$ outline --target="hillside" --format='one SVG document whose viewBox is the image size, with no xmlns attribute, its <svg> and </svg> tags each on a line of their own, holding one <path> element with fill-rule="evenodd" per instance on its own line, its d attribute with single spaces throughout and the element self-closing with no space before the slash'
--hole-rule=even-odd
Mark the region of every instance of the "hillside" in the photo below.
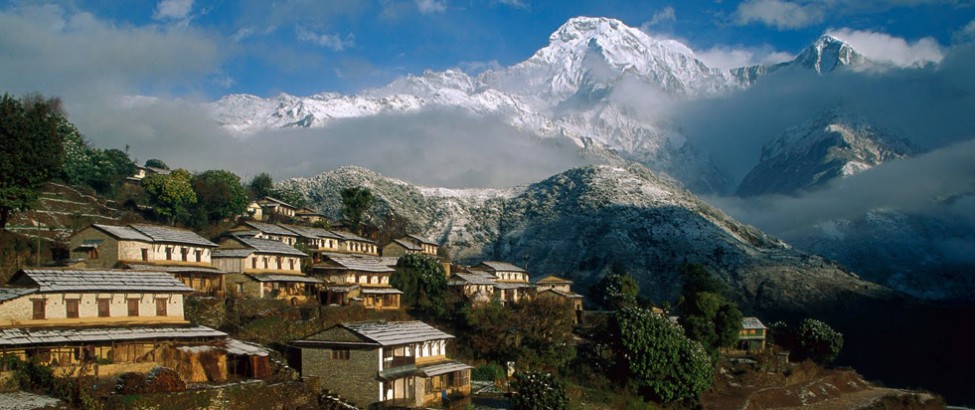
<svg viewBox="0 0 975 410">
<path fill-rule="evenodd" d="M 535 275 L 555 274 L 575 280 L 583 292 L 602 277 L 614 264 L 624 267 L 639 280 L 644 295 L 656 301 L 673 300 L 680 286 L 677 269 L 684 262 L 702 263 L 731 285 L 741 302 L 753 309 L 779 309 L 805 311 L 858 299 L 846 296 L 887 297 L 888 290 L 860 279 L 829 260 L 795 250 L 788 245 L 755 229 L 737 222 L 666 179 L 638 165 L 622 167 L 590 166 L 573 169 L 528 186 L 497 190 L 457 190 L 417 187 L 361 168 L 345 167 L 311 178 L 286 180 L 281 185 L 301 191 L 312 204 L 335 218 L 340 215 L 339 192 L 344 187 L 361 185 L 370 188 L 377 197 L 372 222 L 381 225 L 395 215 L 406 220 L 411 230 L 444 243 L 456 260 L 470 264 L 487 259 L 505 260 L 524 266 Z"/>
</svg>

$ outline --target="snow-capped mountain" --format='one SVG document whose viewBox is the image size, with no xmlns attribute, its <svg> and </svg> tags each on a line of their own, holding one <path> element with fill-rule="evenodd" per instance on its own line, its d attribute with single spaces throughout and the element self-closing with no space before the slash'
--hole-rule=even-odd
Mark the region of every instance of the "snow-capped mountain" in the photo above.
<svg viewBox="0 0 975 410">
<path fill-rule="evenodd" d="M 789 194 L 816 189 L 835 179 L 861 172 L 888 161 L 913 156 L 917 151 L 905 140 L 894 136 L 891 132 L 875 127 L 871 122 L 840 107 L 826 110 L 814 118 L 798 126 L 789 129 L 763 147 L 760 161 L 744 178 L 737 191 L 739 196 L 750 196 L 766 194 Z"/>
<path fill-rule="evenodd" d="M 726 192 L 730 181 L 701 150 L 688 141 L 680 125 L 660 110 L 682 99 L 720 95 L 745 87 L 762 75 L 781 68 L 753 67 L 735 70 L 711 69 L 686 46 L 674 40 L 656 38 L 616 20 L 607 18 L 577 17 L 569 20 L 550 36 L 549 44 L 524 61 L 506 68 L 486 71 L 473 78 L 460 70 L 432 71 L 400 78 L 385 86 L 351 95 L 328 93 L 299 97 L 284 94 L 268 99 L 247 95 L 229 95 L 207 106 L 213 117 L 229 130 L 240 133 L 292 127 L 325 127 L 337 120 L 442 108 L 459 109 L 474 115 L 496 118 L 529 134 L 544 138 L 568 138 L 584 151 L 592 149 L 612 153 L 670 175 L 695 192 Z M 840 65 L 856 63 L 859 59 L 849 46 L 829 36 L 820 39 L 791 64 L 824 73 Z"/>
<path fill-rule="evenodd" d="M 334 217 L 340 216 L 339 190 L 349 186 L 367 186 L 378 199 L 370 218 L 379 225 L 401 218 L 409 224 L 408 229 L 444 243 L 457 261 L 472 263 L 487 259 L 505 260 L 525 267 L 535 276 L 550 274 L 564 275 L 576 281 L 581 291 L 597 282 L 614 264 L 624 267 L 640 281 L 644 295 L 658 301 L 671 299 L 679 289 L 678 266 L 685 262 L 702 263 L 731 285 L 742 302 L 755 309 L 774 308 L 809 310 L 853 296 L 886 297 L 888 290 L 857 278 L 828 260 L 792 249 L 782 242 L 733 219 L 670 182 L 637 165 L 627 166 L 589 166 L 570 170 L 531 185 L 505 189 L 453 189 L 417 187 L 358 167 L 345 167 L 310 178 L 297 178 L 281 182 L 281 186 L 301 191 L 315 207 Z"/>
</svg>

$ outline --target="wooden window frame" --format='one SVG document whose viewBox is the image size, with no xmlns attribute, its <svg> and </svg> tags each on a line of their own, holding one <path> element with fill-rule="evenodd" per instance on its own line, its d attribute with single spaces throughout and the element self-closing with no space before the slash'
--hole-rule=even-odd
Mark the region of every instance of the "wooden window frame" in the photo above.
<svg viewBox="0 0 975 410">
<path fill-rule="evenodd" d="M 66 318 L 75 319 L 80 317 L 80 299 L 65 299 L 65 312 Z"/>
<path fill-rule="evenodd" d="M 350 349 L 333 349 L 331 352 L 331 360 L 350 360 Z"/>
<path fill-rule="evenodd" d="M 155 298 L 156 308 L 156 316 L 163 317 L 168 316 L 168 306 L 169 298 Z"/>
<path fill-rule="evenodd" d="M 111 313 L 110 307 L 111 303 L 111 299 L 107 298 L 98 298 L 97 301 L 98 317 L 110 317 Z"/>
<path fill-rule="evenodd" d="M 203 251 L 201 250 L 196 250 L 195 253 L 196 262 L 202 262 L 202 257 Z"/>
<path fill-rule="evenodd" d="M 142 247 L 141 252 L 142 261 L 147 262 L 149 261 L 149 249 L 145 248 L 143 248 Z"/>
<path fill-rule="evenodd" d="M 135 298 L 128 298 L 127 301 L 127 313 L 128 317 L 138 317 L 140 312 L 140 308 L 139 307 L 141 303 L 141 299 Z"/>
<path fill-rule="evenodd" d="M 172 259 L 173 248 L 167 247 L 165 248 L 166 258 L 167 261 L 171 261 Z"/>
<path fill-rule="evenodd" d="M 46 319 L 46 299 L 32 299 L 32 316 L 33 320 L 41 320 Z"/>
<path fill-rule="evenodd" d="M 189 248 L 183 247 L 181 249 L 181 261 L 186 262 L 188 261 Z"/>
</svg>

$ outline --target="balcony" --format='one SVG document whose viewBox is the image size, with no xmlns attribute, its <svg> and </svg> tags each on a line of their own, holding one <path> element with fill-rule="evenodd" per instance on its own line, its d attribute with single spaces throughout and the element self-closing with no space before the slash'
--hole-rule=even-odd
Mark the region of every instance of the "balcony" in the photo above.
<svg viewBox="0 0 975 410">
<path fill-rule="evenodd" d="M 415 357 L 409 356 L 395 356 L 384 358 L 383 363 L 383 369 L 386 370 L 404 366 L 416 366 Z"/>
</svg>

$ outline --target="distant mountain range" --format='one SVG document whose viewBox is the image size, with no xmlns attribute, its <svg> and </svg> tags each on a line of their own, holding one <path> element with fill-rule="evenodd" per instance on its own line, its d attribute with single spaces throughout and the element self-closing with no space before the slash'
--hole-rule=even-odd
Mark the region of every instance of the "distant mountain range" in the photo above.
<svg viewBox="0 0 975 410">
<path fill-rule="evenodd" d="M 676 121 L 645 106 L 646 99 L 657 100 L 663 105 L 686 99 L 721 96 L 750 86 L 762 77 L 781 70 L 812 70 L 823 75 L 850 65 L 865 64 L 867 60 L 846 43 L 831 36 L 822 36 L 790 62 L 769 66 L 756 66 L 727 70 L 708 67 L 691 49 L 674 40 L 656 38 L 611 18 L 573 17 L 550 36 L 550 44 L 519 64 L 471 76 L 456 69 L 405 76 L 383 87 L 349 95 L 325 93 L 304 97 L 283 94 L 266 99 L 251 95 L 231 94 L 207 106 L 213 117 L 227 129 L 239 133 L 291 127 L 326 127 L 338 120 L 449 107 L 474 115 L 495 118 L 539 138 L 568 138 L 582 150 L 594 151 L 597 157 L 607 153 L 643 164 L 651 169 L 671 176 L 696 193 L 720 193 L 734 190 L 733 181 L 698 147 L 694 146 Z"/>
</svg>

